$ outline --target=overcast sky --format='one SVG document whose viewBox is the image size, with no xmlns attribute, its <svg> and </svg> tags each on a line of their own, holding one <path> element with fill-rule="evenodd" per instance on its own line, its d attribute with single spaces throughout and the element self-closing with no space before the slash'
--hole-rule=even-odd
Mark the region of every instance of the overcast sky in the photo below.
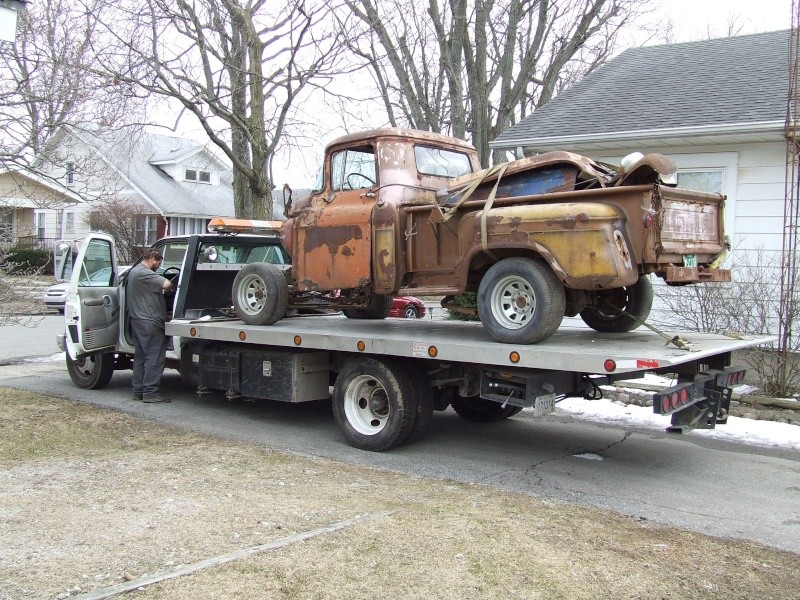
<svg viewBox="0 0 800 600">
<path fill-rule="evenodd" d="M 694 41 L 711 37 L 724 37 L 731 28 L 743 34 L 789 29 L 791 22 L 792 0 L 656 0 L 657 7 L 649 17 L 648 29 L 657 31 L 660 24 L 672 22 L 671 35 L 668 39 L 675 42 Z M 324 145 L 331 140 L 319 140 L 319 148 L 303 155 L 302 159 L 295 154 L 292 161 L 276 159 L 273 165 L 276 185 L 280 186 L 287 182 L 294 188 L 308 187 L 313 179 L 315 167 L 322 155 Z M 643 43 L 634 29 L 621 42 L 624 47 Z M 649 43 L 664 43 L 665 39 L 656 37 Z M 378 123 L 365 124 L 365 129 L 372 128 Z"/>
</svg>

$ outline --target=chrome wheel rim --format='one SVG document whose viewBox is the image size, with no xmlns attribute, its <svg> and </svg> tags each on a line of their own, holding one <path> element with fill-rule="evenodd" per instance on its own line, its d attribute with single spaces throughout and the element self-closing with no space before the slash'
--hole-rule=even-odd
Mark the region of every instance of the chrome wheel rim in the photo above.
<svg viewBox="0 0 800 600">
<path fill-rule="evenodd" d="M 373 377 L 366 375 L 358 375 L 348 384 L 344 396 L 344 408 L 347 419 L 351 426 L 360 434 L 369 436 L 378 434 L 385 428 L 390 412 L 388 396 L 384 387 Z"/>
<path fill-rule="evenodd" d="M 267 295 L 266 285 L 263 279 L 256 275 L 250 275 L 245 277 L 238 289 L 237 295 L 239 307 L 249 314 L 257 314 L 264 308 Z"/>
<path fill-rule="evenodd" d="M 536 309 L 536 300 L 534 291 L 530 284 L 523 278 L 515 275 L 510 275 L 502 278 L 494 287 L 491 296 L 491 308 L 493 316 L 498 323 L 505 329 L 519 329 L 524 327 L 531 321 Z"/>
</svg>

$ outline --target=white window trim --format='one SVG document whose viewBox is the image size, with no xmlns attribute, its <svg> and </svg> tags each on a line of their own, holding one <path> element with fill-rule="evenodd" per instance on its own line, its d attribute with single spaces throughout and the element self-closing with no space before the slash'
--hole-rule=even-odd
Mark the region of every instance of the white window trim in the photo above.
<svg viewBox="0 0 800 600">
<path fill-rule="evenodd" d="M 739 152 L 722 152 L 672 153 L 664 152 L 664 154 L 673 160 L 680 171 L 698 171 L 723 170 L 723 186 L 722 193 L 726 196 L 724 230 L 726 235 L 733 241 L 736 234 L 735 225 L 737 188 L 738 182 L 738 168 Z M 621 156 L 612 157 L 602 157 L 598 160 L 614 164 L 620 164 Z"/>
<path fill-rule="evenodd" d="M 725 233 L 732 241 L 736 233 L 735 229 L 736 203 L 738 179 L 738 166 L 739 152 L 718 152 L 711 153 L 673 154 L 668 155 L 676 164 L 679 171 L 689 171 L 693 172 L 704 171 L 722 170 L 723 176 L 722 192 L 727 198 L 725 204 L 725 218 L 724 227 Z"/>
<path fill-rule="evenodd" d="M 213 174 L 211 170 L 197 167 L 188 166 L 183 168 L 183 179 L 188 182 L 195 183 L 199 183 L 207 185 L 211 185 L 213 182 Z M 193 179 L 188 177 L 188 171 L 194 171 L 197 176 Z M 208 181 L 201 181 L 201 174 L 208 174 Z"/>
</svg>

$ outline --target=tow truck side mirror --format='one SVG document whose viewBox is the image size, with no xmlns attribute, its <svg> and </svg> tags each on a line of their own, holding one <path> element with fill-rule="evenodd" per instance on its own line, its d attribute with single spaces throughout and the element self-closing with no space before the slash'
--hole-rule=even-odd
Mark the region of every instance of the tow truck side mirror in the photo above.
<svg viewBox="0 0 800 600">
<path fill-rule="evenodd" d="M 71 277 L 76 253 L 70 243 L 65 241 L 60 241 L 56 243 L 54 250 L 54 277 L 60 281 L 68 281 Z"/>
</svg>

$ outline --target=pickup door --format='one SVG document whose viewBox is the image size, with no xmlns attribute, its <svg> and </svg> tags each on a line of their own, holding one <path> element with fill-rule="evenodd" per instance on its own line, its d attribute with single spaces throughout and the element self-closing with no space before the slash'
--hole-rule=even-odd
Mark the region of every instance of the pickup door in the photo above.
<svg viewBox="0 0 800 600">
<path fill-rule="evenodd" d="M 73 359 L 89 354 L 105 351 L 113 351 L 117 343 L 119 332 L 120 312 L 118 289 L 117 269 L 113 239 L 108 235 L 92 233 L 85 240 L 79 252 L 70 278 L 65 309 L 67 351 Z"/>
</svg>

